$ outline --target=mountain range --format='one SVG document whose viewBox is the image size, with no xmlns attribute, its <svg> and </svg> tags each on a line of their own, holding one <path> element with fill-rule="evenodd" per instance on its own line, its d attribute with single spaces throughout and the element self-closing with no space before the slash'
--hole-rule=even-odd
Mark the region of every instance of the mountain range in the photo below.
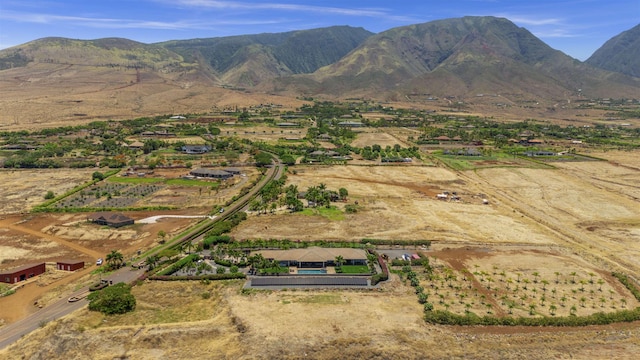
<svg viewBox="0 0 640 360">
<path fill-rule="evenodd" d="M 421 94 L 464 98 L 481 94 L 497 94 L 506 98 L 556 101 L 577 93 L 590 97 L 636 97 L 640 90 L 640 26 L 614 37 L 584 63 L 553 49 L 525 29 L 517 26 L 507 19 L 494 17 L 462 17 L 395 28 L 376 34 L 361 28 L 343 26 L 278 33 L 174 41 L 146 44 L 119 38 L 76 40 L 61 38 L 44 38 L 0 51 L 0 89 L 6 86 L 17 92 L 17 88 L 44 89 L 54 96 L 56 87 L 65 86 L 64 93 L 78 101 L 86 94 L 96 101 L 96 92 L 105 91 L 105 96 L 135 89 L 140 112 L 148 102 L 147 110 L 152 107 L 148 100 L 162 92 L 172 92 L 170 99 L 186 100 L 186 95 L 176 95 L 185 89 L 191 98 L 204 97 L 205 88 L 290 96 L 365 97 L 383 100 Z M 103 82 L 103 87 L 89 87 L 87 77 L 90 72 L 94 83 Z"/>
</svg>

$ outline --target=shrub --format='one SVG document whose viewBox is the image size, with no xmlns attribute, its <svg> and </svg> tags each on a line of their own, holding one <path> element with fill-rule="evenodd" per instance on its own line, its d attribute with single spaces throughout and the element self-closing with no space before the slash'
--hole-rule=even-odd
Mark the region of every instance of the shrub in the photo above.
<svg viewBox="0 0 640 360">
<path fill-rule="evenodd" d="M 183 267 L 188 263 L 196 261 L 199 257 L 199 255 L 197 254 L 191 254 L 174 263 L 170 266 L 158 272 L 157 275 L 169 275 L 174 273 L 179 270 Z"/>
<path fill-rule="evenodd" d="M 98 311 L 106 315 L 121 314 L 135 310 L 136 304 L 135 298 L 131 293 L 131 287 L 124 283 L 119 283 L 117 284 L 92 293 L 88 295 L 89 305 L 89 310 L 94 311 Z"/>
</svg>

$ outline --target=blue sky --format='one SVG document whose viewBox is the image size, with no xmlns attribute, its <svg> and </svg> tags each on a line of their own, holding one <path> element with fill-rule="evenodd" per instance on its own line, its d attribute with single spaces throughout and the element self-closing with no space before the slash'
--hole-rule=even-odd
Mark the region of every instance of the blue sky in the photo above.
<svg viewBox="0 0 640 360">
<path fill-rule="evenodd" d="M 513 0 L 380 0 L 357 1 L 316 0 L 302 1 L 280 0 L 265 1 L 255 0 L 232 1 L 196 0 L 1 0 L 0 5 L 0 48 L 5 48 L 48 36 L 57 36 L 78 39 L 94 39 L 106 37 L 122 37 L 146 43 L 178 39 L 200 38 L 287 31 L 341 25 L 358 26 L 377 33 L 394 27 L 469 15 L 488 15 L 504 17 L 529 30 L 552 47 L 580 60 L 585 60 L 608 39 L 640 23 L 640 0 L 541 0 L 535 1 Z"/>
</svg>

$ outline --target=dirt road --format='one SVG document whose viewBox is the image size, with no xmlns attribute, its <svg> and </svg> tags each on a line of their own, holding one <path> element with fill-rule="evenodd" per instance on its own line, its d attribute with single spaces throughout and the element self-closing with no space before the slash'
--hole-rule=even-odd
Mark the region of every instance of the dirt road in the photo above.
<svg viewBox="0 0 640 360">
<path fill-rule="evenodd" d="M 95 259 L 105 256 L 100 252 L 92 250 L 74 243 L 49 234 L 43 233 L 37 230 L 30 228 L 24 222 L 25 226 L 15 222 L 15 218 L 9 218 L 0 221 L 0 227 L 4 227 L 15 231 L 46 239 L 80 252 L 89 256 Z"/>
</svg>

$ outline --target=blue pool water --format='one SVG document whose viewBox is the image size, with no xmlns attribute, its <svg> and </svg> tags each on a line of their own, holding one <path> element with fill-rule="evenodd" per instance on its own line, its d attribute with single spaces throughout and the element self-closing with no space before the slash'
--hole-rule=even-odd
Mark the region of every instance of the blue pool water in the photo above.
<svg viewBox="0 0 640 360">
<path fill-rule="evenodd" d="M 297 273 L 300 274 L 326 274 L 326 270 L 318 269 L 299 269 Z"/>
</svg>

